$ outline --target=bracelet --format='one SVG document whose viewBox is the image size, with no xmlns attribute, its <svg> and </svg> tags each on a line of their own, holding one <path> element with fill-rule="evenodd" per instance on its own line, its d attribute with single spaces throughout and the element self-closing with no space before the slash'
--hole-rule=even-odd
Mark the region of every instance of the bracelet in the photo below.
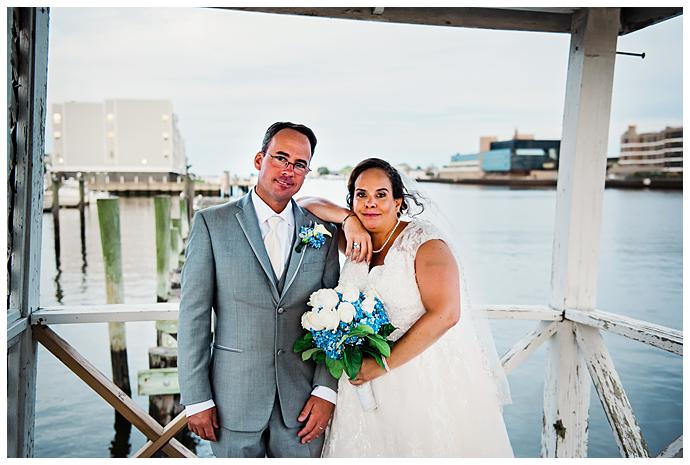
<svg viewBox="0 0 690 465">
<path fill-rule="evenodd" d="M 382 357 L 384 356 L 380 357 L 382 358 L 383 364 L 385 368 L 386 372 L 390 372 L 391 371 L 389 365 L 388 365 L 386 357 Z"/>
<path fill-rule="evenodd" d="M 353 216 L 355 216 L 355 213 L 349 213 L 341 222 L 341 224 L 343 227 L 347 219 Z"/>
</svg>

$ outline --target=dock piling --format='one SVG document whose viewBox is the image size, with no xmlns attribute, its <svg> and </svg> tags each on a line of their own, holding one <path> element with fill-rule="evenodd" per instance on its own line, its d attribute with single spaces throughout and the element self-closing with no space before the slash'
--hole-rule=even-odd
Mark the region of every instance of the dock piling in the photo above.
<svg viewBox="0 0 690 465">
<path fill-rule="evenodd" d="M 59 262 L 60 252 L 60 238 L 59 215 L 59 210 L 60 206 L 59 199 L 59 191 L 61 180 L 59 176 L 55 174 L 51 175 L 52 201 L 51 211 L 53 220 L 54 242 L 56 258 L 56 262 Z"/>
<path fill-rule="evenodd" d="M 124 304 L 124 293 L 122 271 L 122 257 L 120 231 L 119 198 L 115 197 L 97 199 L 97 204 L 101 242 L 105 272 L 106 290 L 106 299 L 108 304 Z M 121 322 L 108 322 L 113 382 L 129 396 L 131 396 L 127 355 L 125 325 Z M 131 424 L 120 414 L 116 412 L 115 425 L 116 430 L 131 428 Z"/>
<path fill-rule="evenodd" d="M 157 272 L 157 302 L 167 302 L 169 289 L 170 251 L 171 236 L 170 227 L 170 196 L 166 195 L 159 195 L 154 198 L 155 216 L 156 240 Z"/>
</svg>

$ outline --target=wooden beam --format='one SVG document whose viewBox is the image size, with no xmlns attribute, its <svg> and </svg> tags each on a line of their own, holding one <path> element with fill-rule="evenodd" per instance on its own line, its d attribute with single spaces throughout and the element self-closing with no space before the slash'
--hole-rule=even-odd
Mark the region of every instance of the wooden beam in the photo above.
<svg viewBox="0 0 690 465">
<path fill-rule="evenodd" d="M 164 446 L 170 440 L 187 426 L 187 422 L 186 413 L 183 411 L 163 429 L 163 433 L 159 438 L 154 441 L 149 440 L 143 447 L 132 456 L 132 458 L 150 458 Z"/>
<path fill-rule="evenodd" d="M 620 8 L 582 8 L 573 14 L 563 121 L 563 126 L 558 178 L 552 265 L 550 306 L 555 309 L 576 308 L 582 310 L 593 310 L 595 305 L 602 207 L 606 168 L 607 147 L 615 56 L 620 19 Z M 544 390 L 544 414 L 541 455 L 547 457 L 587 457 L 588 408 L 590 399 L 590 385 L 584 374 L 585 369 L 572 328 L 572 322 L 560 327 L 557 338 L 550 342 Z"/>
<path fill-rule="evenodd" d="M 178 371 L 177 367 L 170 367 L 168 368 L 153 368 L 145 370 L 139 370 L 137 373 L 137 392 L 140 396 L 145 395 L 149 396 L 158 395 L 179 394 Z"/>
<path fill-rule="evenodd" d="M 17 337 L 27 329 L 29 318 L 21 318 L 12 321 L 12 323 L 8 324 L 7 331 L 7 342 L 8 346 L 13 345 L 18 342 Z"/>
<path fill-rule="evenodd" d="M 585 356 L 588 369 L 610 425 L 622 457 L 649 457 L 649 451 L 628 399 L 607 348 L 598 329 L 583 325 L 574 323 L 576 336 L 579 348 Z"/>
<path fill-rule="evenodd" d="M 473 310 L 486 312 L 487 318 L 492 319 L 505 319 L 524 320 L 563 321 L 563 311 L 555 310 L 545 305 L 487 305 L 485 306 L 476 306 Z"/>
<path fill-rule="evenodd" d="M 34 338 L 56 357 L 131 423 L 136 427 L 148 438 L 154 441 L 163 434 L 163 427 L 152 418 L 137 404 L 101 372 L 51 329 L 45 326 L 39 325 L 33 327 Z M 195 455 L 174 439 L 162 449 L 169 457 L 189 457 Z"/>
<path fill-rule="evenodd" d="M 661 453 L 656 457 L 661 458 L 683 458 L 683 446 L 682 435 L 669 445 L 661 451 Z"/>
<path fill-rule="evenodd" d="M 42 233 L 43 187 L 47 76 L 49 25 L 49 8 L 7 8 L 7 129 L 7 162 L 8 172 L 7 193 L 8 205 L 7 216 L 8 228 L 7 267 L 8 271 L 7 302 L 9 308 L 19 309 L 19 313 L 14 313 L 13 328 L 18 331 L 24 325 L 19 318 L 27 318 L 39 306 L 39 297 Z M 32 457 L 34 445 L 36 374 L 36 345 L 28 329 L 17 334 L 11 350 L 8 354 L 7 379 L 17 382 L 10 390 L 8 384 L 7 457 Z"/>
<path fill-rule="evenodd" d="M 540 322 L 536 328 L 522 338 L 507 352 L 501 358 L 501 362 L 506 373 L 510 373 L 513 369 L 521 363 L 539 347 L 543 343 L 556 333 L 561 323 L 560 321 L 555 321 L 550 323 L 546 322 Z"/>
<path fill-rule="evenodd" d="M 588 411 L 590 400 L 590 387 L 589 380 L 585 373 L 584 362 L 577 348 L 572 321 L 563 321 L 554 336 L 548 343 L 545 374 L 541 445 L 540 456 L 545 457 L 587 457 L 587 448 Z"/>
<path fill-rule="evenodd" d="M 44 324 L 42 325 L 88 323 L 113 322 L 144 321 L 169 320 L 178 320 L 179 301 L 169 303 L 143 304 L 107 304 L 72 306 L 58 306 L 42 307 L 31 315 L 31 325 Z"/>
<path fill-rule="evenodd" d="M 683 352 L 683 332 L 678 330 L 624 316 L 597 310 L 593 311 L 582 311 L 574 309 L 566 309 L 565 313 L 566 319 L 579 323 L 605 330 L 682 356 Z"/>
<path fill-rule="evenodd" d="M 570 32 L 571 22 L 571 15 L 566 9 L 564 13 L 557 13 L 546 11 L 529 11 L 504 8 L 448 7 L 385 7 L 383 14 L 376 14 L 372 7 L 332 7 L 298 8 L 285 7 L 279 8 L 265 8 L 246 7 L 242 8 L 223 8 L 226 9 L 268 13 L 369 21 L 440 26 L 544 32 Z"/>
<path fill-rule="evenodd" d="M 621 20 L 620 35 L 627 34 L 668 19 L 681 15 L 683 11 L 683 7 L 626 7 L 621 9 Z"/>
</svg>

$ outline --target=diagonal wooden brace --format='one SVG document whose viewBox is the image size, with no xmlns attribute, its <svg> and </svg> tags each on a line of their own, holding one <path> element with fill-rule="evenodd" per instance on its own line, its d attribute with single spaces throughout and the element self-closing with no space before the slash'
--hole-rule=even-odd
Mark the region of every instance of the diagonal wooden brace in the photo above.
<svg viewBox="0 0 690 465">
<path fill-rule="evenodd" d="M 614 434 L 615 439 L 622 457 L 649 457 L 649 451 L 629 401 L 599 329 L 575 323 L 575 334 L 580 351 L 584 354 L 588 369 L 605 413 Z"/>
<path fill-rule="evenodd" d="M 33 338 L 39 342 L 115 409 L 125 418 L 136 427 L 150 440 L 155 442 L 165 434 L 164 428 L 160 425 L 107 377 L 50 328 L 42 325 L 36 325 L 32 327 Z M 170 457 L 181 458 L 185 457 L 192 458 L 197 456 L 174 438 L 161 447 L 163 452 Z"/>
<path fill-rule="evenodd" d="M 185 428 L 187 424 L 186 414 L 183 410 L 177 417 L 164 427 L 162 435 L 160 436 L 154 441 L 149 440 L 143 447 L 132 456 L 132 458 L 150 458 L 174 437 L 174 436 Z"/>
</svg>

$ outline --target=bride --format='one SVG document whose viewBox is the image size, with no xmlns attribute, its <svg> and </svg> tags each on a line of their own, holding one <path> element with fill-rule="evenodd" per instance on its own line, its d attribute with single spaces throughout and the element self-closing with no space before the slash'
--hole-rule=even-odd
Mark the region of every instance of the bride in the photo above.
<svg viewBox="0 0 690 465">
<path fill-rule="evenodd" d="M 506 402 L 505 375 L 496 366 L 495 348 L 488 329 L 482 335 L 481 320 L 464 307 L 461 313 L 461 280 L 458 264 L 447 238 L 435 224 L 414 215 L 411 210 L 426 208 L 414 192 L 409 192 L 396 169 L 384 160 L 371 157 L 358 164 L 352 172 L 348 182 L 347 210 L 319 197 L 300 198 L 299 204 L 324 220 L 341 223 L 346 234 L 341 234 L 340 245 L 347 257 L 338 284 L 375 289 L 382 301 L 391 322 L 398 329 L 388 337 L 395 342 L 383 369 L 371 358 L 365 358 L 355 380 L 340 378 L 335 413 L 326 434 L 322 457 L 512 457 L 513 453 L 502 416 L 502 403 Z M 375 410 L 364 411 L 357 397 L 356 388 L 369 382 L 378 406 Z"/>
</svg>

